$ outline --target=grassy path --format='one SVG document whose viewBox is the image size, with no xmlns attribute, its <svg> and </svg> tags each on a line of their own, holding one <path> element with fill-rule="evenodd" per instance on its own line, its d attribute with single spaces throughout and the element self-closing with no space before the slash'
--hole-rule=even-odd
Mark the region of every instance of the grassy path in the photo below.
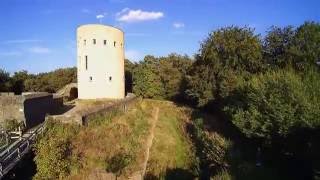
<svg viewBox="0 0 320 180">
<path fill-rule="evenodd" d="M 154 133 L 156 125 L 158 120 L 159 112 L 159 107 L 154 107 L 152 115 L 153 113 L 152 124 L 150 129 L 150 133 L 146 141 L 145 152 L 144 158 L 143 162 L 141 166 L 141 170 L 134 173 L 129 179 L 136 180 L 142 180 L 145 174 L 149 158 L 150 152 L 150 150 L 152 146 L 154 137 Z"/>
</svg>

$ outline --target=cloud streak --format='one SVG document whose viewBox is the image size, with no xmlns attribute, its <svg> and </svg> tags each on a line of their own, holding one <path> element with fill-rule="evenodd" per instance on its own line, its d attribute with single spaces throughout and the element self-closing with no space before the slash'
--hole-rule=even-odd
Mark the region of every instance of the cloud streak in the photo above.
<svg viewBox="0 0 320 180">
<path fill-rule="evenodd" d="M 22 54 L 21 52 L 17 51 L 9 51 L 3 52 L 5 51 L 2 52 L 1 50 L 0 55 L 1 56 L 6 56 L 4 57 L 13 56 L 18 56 Z"/>
<path fill-rule="evenodd" d="M 32 47 L 28 49 L 28 52 L 36 54 L 46 54 L 51 53 L 51 50 L 50 49 L 45 47 L 35 46 L 36 47 Z"/>
<path fill-rule="evenodd" d="M 159 19 L 164 17 L 164 13 L 159 11 L 160 12 L 150 11 L 144 11 L 139 9 L 137 10 L 132 10 L 128 8 L 126 8 L 119 12 L 118 12 L 116 16 L 117 16 L 116 20 L 122 22 L 130 23 L 146 21 L 155 20 Z"/>
<path fill-rule="evenodd" d="M 175 22 L 174 24 L 173 22 L 173 27 L 177 29 L 182 28 L 186 27 L 185 26 L 185 24 L 180 22 Z"/>
<path fill-rule="evenodd" d="M 35 43 L 42 42 L 41 40 L 35 39 L 17 39 L 13 40 L 7 40 L 0 43 L 3 44 L 18 44 L 31 43 Z"/>
</svg>

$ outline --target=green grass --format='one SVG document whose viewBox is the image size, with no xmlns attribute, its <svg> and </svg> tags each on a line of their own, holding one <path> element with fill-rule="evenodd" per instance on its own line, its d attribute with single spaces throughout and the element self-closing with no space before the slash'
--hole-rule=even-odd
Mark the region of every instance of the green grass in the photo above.
<svg viewBox="0 0 320 180">
<path fill-rule="evenodd" d="M 139 101 L 133 108 L 126 113 L 112 112 L 105 116 L 98 116 L 90 121 L 87 127 L 80 127 L 72 130 L 74 126 L 55 123 L 52 123 L 45 134 L 39 141 L 37 148 L 36 160 L 38 167 L 37 177 L 41 178 L 54 179 L 60 178 L 67 179 L 89 179 L 94 176 L 95 178 L 103 177 L 110 172 L 124 178 L 134 172 L 138 169 L 137 165 L 141 160 L 140 154 L 143 154 L 141 147 L 144 143 L 148 134 L 150 127 L 150 123 L 152 116 L 152 107 L 148 105 L 143 101 Z M 49 165 L 53 158 L 55 161 L 54 167 Z"/>
<path fill-rule="evenodd" d="M 192 144 L 191 144 L 185 131 L 185 127 L 189 112 L 184 108 L 180 108 L 169 102 L 149 101 L 149 102 L 154 104 L 160 108 L 158 122 L 155 129 L 155 134 L 153 144 L 151 148 L 150 155 L 147 168 L 147 179 L 186 179 L 190 179 L 193 177 L 192 170 L 195 160 Z"/>
</svg>

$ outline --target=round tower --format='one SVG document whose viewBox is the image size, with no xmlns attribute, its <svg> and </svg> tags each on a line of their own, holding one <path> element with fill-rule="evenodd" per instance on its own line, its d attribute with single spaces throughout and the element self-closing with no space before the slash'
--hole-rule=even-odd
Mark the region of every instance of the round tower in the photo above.
<svg viewBox="0 0 320 180">
<path fill-rule="evenodd" d="M 78 99 L 98 99 L 102 98 L 117 99 L 121 99 L 125 96 L 124 61 L 124 33 L 119 29 L 110 26 L 100 25 L 84 25 L 77 28 L 77 46 L 78 92 Z"/>
</svg>

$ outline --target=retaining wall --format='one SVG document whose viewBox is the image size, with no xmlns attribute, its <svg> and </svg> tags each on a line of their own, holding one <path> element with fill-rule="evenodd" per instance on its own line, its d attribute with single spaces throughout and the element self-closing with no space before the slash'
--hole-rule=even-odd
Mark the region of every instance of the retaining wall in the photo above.
<svg viewBox="0 0 320 180">
<path fill-rule="evenodd" d="M 11 93 L 7 94 L 0 94 L 0 125 L 3 125 L 7 120 L 11 120 L 15 119 L 19 122 L 23 122 L 27 128 L 33 127 L 41 123 L 45 120 L 45 116 L 53 112 L 60 104 L 61 99 L 57 98 L 53 98 L 53 95 L 48 93 L 25 93 L 22 95 L 13 95 Z"/>
</svg>

